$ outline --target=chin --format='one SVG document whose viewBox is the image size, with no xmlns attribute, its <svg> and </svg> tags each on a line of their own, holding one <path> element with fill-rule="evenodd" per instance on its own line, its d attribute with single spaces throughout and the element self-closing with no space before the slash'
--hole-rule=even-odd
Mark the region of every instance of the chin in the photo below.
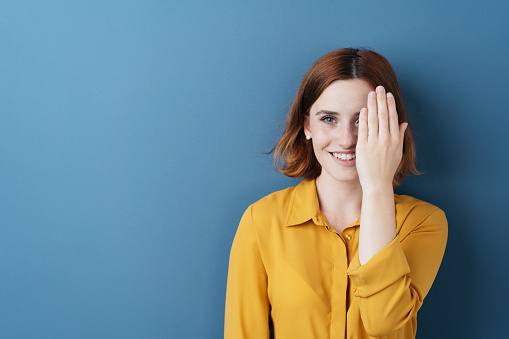
<svg viewBox="0 0 509 339">
<path fill-rule="evenodd" d="M 359 180 L 358 176 L 340 176 L 333 178 L 340 182 L 359 182 Z"/>
<path fill-rule="evenodd" d="M 323 169 L 322 168 L 322 173 L 320 176 L 324 177 L 321 179 L 329 180 L 333 180 L 337 182 L 358 182 L 359 180 L 358 174 L 355 168 L 350 169 L 352 170 L 345 170 L 330 172 Z"/>
</svg>

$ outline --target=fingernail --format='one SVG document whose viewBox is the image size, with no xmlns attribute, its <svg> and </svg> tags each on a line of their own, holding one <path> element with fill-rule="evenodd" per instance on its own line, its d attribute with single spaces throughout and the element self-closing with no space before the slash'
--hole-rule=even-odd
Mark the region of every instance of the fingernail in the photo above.
<svg viewBox="0 0 509 339">
<path fill-rule="evenodd" d="M 380 86 L 377 87 L 377 92 L 383 94 L 384 92 L 384 87 Z"/>
<path fill-rule="evenodd" d="M 388 94 L 387 92 L 387 96 L 388 100 L 393 100 L 394 99 L 393 94 L 389 92 Z"/>
<path fill-rule="evenodd" d="M 369 94 L 369 98 L 374 99 L 376 96 L 375 92 L 370 92 Z"/>
</svg>

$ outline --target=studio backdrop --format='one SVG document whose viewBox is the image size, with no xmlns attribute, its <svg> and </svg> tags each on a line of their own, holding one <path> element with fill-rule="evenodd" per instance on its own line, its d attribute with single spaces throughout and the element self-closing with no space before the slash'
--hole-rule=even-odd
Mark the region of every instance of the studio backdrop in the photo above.
<svg viewBox="0 0 509 339">
<path fill-rule="evenodd" d="M 507 213 L 508 123 L 509 5 L 503 1 L 275 1 L 119 1 L 8 0 L 0 2 L 0 338 L 222 338 L 229 251 L 240 217 L 249 204 L 274 191 L 299 183 L 275 172 L 269 152 L 283 129 L 284 117 L 305 72 L 318 57 L 340 47 L 369 47 L 388 58 L 398 75 L 417 145 L 418 168 L 425 174 L 406 179 L 397 192 L 412 195 L 443 208 L 449 220 L 449 241 L 440 271 L 419 315 L 418 338 L 500 338 L 506 334 L 509 270 Z"/>
</svg>

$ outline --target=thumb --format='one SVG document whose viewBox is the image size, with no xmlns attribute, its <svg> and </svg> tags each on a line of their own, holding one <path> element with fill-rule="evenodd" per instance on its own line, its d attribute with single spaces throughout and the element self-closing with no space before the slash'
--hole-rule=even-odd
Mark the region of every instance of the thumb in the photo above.
<svg viewBox="0 0 509 339">
<path fill-rule="evenodd" d="M 404 138 L 404 134 L 406 130 L 408 127 L 408 122 L 403 122 L 405 123 L 401 123 L 399 127 L 400 137 L 401 143 L 403 143 Z"/>
</svg>

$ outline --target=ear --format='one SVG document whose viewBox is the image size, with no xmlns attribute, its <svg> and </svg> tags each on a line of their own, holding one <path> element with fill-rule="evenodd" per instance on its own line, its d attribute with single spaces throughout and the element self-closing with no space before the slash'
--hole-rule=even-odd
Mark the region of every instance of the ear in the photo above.
<svg viewBox="0 0 509 339">
<path fill-rule="evenodd" d="M 303 126 L 304 130 L 306 136 L 311 136 L 310 125 L 310 123 L 309 116 L 306 116 L 304 122 Z"/>
</svg>

